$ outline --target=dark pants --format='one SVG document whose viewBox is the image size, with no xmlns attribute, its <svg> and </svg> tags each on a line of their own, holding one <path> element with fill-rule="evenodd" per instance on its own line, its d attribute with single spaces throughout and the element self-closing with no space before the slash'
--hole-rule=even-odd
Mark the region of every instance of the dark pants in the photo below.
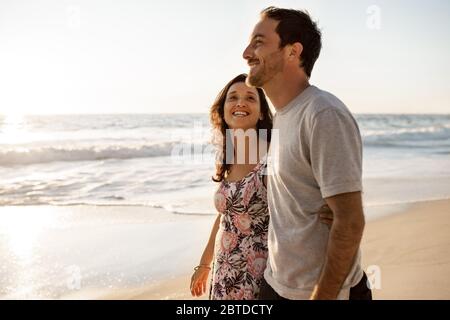
<svg viewBox="0 0 450 320">
<path fill-rule="evenodd" d="M 350 293 L 349 300 L 372 300 L 372 294 L 370 290 L 367 285 L 367 277 L 365 273 L 364 273 L 362 278 L 360 282 L 355 286 L 350 289 Z M 282 297 L 277 294 L 270 285 L 266 282 L 263 277 L 262 284 L 260 290 L 259 299 L 262 300 L 289 300 Z"/>
</svg>

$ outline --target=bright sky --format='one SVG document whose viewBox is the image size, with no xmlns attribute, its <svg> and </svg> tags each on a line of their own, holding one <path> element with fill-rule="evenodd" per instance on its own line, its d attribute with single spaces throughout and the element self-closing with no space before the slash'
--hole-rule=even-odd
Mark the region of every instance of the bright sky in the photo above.
<svg viewBox="0 0 450 320">
<path fill-rule="evenodd" d="M 318 22 L 323 32 L 323 50 L 314 70 L 310 82 L 340 97 L 354 113 L 450 113 L 450 2 L 446 0 L 415 1 L 399 0 L 395 1 L 357 0 L 334 1 L 330 0 L 274 1 L 249 0 L 237 1 L 167 0 L 163 1 L 59 0 L 1 0 L 0 5 L 0 113 L 144 113 L 207 112 L 216 95 L 228 80 L 247 69 L 242 53 L 260 11 L 268 5 L 307 9 Z"/>
</svg>

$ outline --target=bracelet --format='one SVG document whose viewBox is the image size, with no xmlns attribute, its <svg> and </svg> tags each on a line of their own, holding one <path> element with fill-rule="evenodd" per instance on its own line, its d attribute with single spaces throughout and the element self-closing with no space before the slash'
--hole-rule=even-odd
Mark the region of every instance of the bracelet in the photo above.
<svg viewBox="0 0 450 320">
<path fill-rule="evenodd" d="M 207 265 L 199 265 L 195 267 L 194 270 L 195 271 L 196 271 L 201 268 L 206 268 L 210 270 L 211 270 L 211 267 Z"/>
</svg>

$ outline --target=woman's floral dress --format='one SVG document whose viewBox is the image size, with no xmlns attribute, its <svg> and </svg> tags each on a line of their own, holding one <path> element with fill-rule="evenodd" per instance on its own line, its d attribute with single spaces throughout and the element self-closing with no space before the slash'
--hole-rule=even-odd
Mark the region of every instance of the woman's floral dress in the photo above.
<svg viewBox="0 0 450 320">
<path fill-rule="evenodd" d="M 247 176 L 237 182 L 230 182 L 222 181 L 215 195 L 215 206 L 221 215 L 221 220 L 215 243 L 215 255 L 210 292 L 210 299 L 217 300 L 249 300 L 258 298 L 261 283 L 266 265 L 267 255 L 267 235 L 269 220 L 269 215 L 267 201 L 267 193 L 263 181 L 266 165 L 264 158 Z"/>
</svg>

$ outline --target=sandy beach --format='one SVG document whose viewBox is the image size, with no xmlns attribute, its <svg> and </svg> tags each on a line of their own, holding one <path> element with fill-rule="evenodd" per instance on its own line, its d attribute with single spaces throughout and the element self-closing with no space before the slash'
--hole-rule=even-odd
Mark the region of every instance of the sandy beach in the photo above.
<svg viewBox="0 0 450 320">
<path fill-rule="evenodd" d="M 371 221 L 367 225 L 362 243 L 363 263 L 365 268 L 371 265 L 379 265 L 381 272 L 381 288 L 373 290 L 375 299 L 450 299 L 450 280 L 448 276 L 450 272 L 450 200 L 442 200 L 440 201 L 421 202 L 410 205 L 405 209 L 395 214 Z"/>
<path fill-rule="evenodd" d="M 202 246 L 213 217 L 202 215 L 197 216 L 170 214 L 162 209 L 136 206 L 6 206 L 0 208 L 0 258 L 2 262 L 0 266 L 0 299 L 96 299 L 111 296 L 122 298 L 140 294 L 146 287 L 188 272 L 192 265 L 196 263 L 198 251 Z M 178 288 L 171 291 L 170 298 L 178 298 Z M 154 295 L 165 299 L 166 295 L 158 295 L 159 290 Z"/>
<path fill-rule="evenodd" d="M 450 299 L 450 281 L 448 277 L 450 270 L 450 206 L 450 200 L 437 200 L 390 206 L 368 208 L 367 211 L 383 211 L 390 214 L 367 222 L 364 237 L 362 242 L 363 262 L 363 267 L 372 279 L 374 299 Z M 84 298 L 88 296 L 103 299 L 193 299 L 189 291 L 190 271 L 187 267 L 184 275 L 173 276 L 142 286 L 108 291 L 102 290 L 76 291 L 61 298 L 75 299 Z M 202 217 L 203 221 L 212 221 L 210 217 Z M 208 231 L 203 229 L 205 239 Z M 207 299 L 206 294 L 199 299 Z"/>
<path fill-rule="evenodd" d="M 192 299 L 189 290 L 191 270 L 197 263 L 209 235 L 215 215 L 189 215 L 169 214 L 161 209 L 136 206 L 8 206 L 0 208 L 0 256 L 2 260 L 0 271 L 0 299 Z M 363 266 L 376 287 L 373 291 L 374 299 L 450 299 L 450 232 L 450 199 L 402 204 L 370 206 L 365 209 L 368 218 L 362 245 Z M 207 299 L 206 294 L 199 299 Z"/>
<path fill-rule="evenodd" d="M 197 265 L 209 235 L 215 215 L 206 213 L 194 213 L 197 207 L 207 208 L 211 197 L 207 191 L 190 188 L 186 201 L 191 207 L 187 213 L 180 214 L 170 208 L 134 205 L 38 205 L 0 206 L 0 299 L 193 299 L 188 290 L 193 267 Z M 370 177 L 366 179 L 364 197 L 366 221 L 366 227 L 362 244 L 362 266 L 375 286 L 373 293 L 375 299 L 450 299 L 450 232 L 450 201 L 448 197 L 449 176 L 445 174 L 439 177 L 385 178 Z M 199 299 L 208 299 L 207 293 Z"/>
<path fill-rule="evenodd" d="M 364 237 L 362 242 L 363 262 L 364 269 L 370 273 L 374 266 L 378 266 L 380 271 L 378 283 L 373 277 L 373 298 L 378 300 L 389 299 L 450 299 L 450 280 L 448 276 L 450 272 L 450 200 L 439 200 L 437 201 L 418 202 L 412 204 L 391 206 L 383 208 L 370 208 L 369 210 L 385 209 L 395 213 L 367 222 Z M 102 298 L 111 299 L 193 299 L 188 291 L 190 274 L 184 275 L 134 290 L 126 290 L 103 296 Z M 207 294 L 200 298 L 207 299 Z"/>
</svg>

